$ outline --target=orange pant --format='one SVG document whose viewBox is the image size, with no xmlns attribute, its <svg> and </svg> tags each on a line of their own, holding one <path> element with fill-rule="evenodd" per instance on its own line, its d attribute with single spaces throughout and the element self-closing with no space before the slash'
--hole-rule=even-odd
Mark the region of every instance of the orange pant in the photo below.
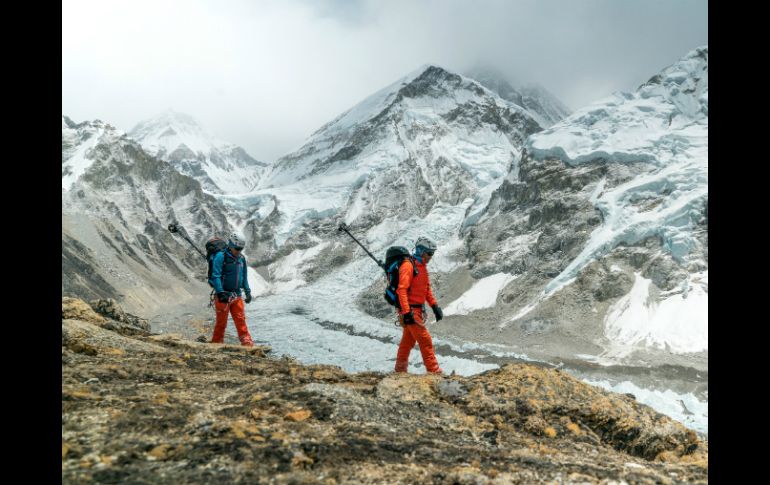
<svg viewBox="0 0 770 485">
<path fill-rule="evenodd" d="M 231 313 L 238 335 L 239 339 L 242 345 L 247 346 L 253 346 L 253 342 L 247 327 L 246 323 L 243 299 L 239 297 L 228 303 L 221 302 L 215 299 L 216 317 L 216 321 L 211 343 L 223 343 L 225 330 L 227 325 L 228 313 Z"/>
<path fill-rule="evenodd" d="M 422 309 L 421 307 L 411 307 L 414 315 L 415 323 L 413 324 L 404 325 L 402 337 L 397 354 L 395 368 L 396 372 L 407 372 L 409 355 L 416 342 L 418 343 L 423 360 L 428 372 L 433 373 L 442 373 L 435 355 L 431 336 L 424 324 Z"/>
</svg>

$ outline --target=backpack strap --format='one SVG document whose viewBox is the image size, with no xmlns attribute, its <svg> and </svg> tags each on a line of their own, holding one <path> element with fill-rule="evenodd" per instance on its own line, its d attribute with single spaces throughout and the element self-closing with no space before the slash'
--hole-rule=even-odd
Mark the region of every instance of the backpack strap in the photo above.
<svg viewBox="0 0 770 485">
<path fill-rule="evenodd" d="M 388 279 L 389 287 L 395 291 L 398 285 L 399 279 L 399 272 L 396 272 L 395 269 L 399 268 L 408 257 L 413 267 L 413 277 L 417 275 L 418 271 L 414 259 L 410 256 L 406 256 L 399 260 L 395 261 L 387 268 L 386 273 L 388 275 Z"/>
<path fill-rule="evenodd" d="M 408 257 L 410 260 L 412 264 L 413 268 L 413 276 L 417 276 L 419 273 L 418 269 L 417 268 L 416 261 L 414 257 L 410 255 Z"/>
<path fill-rule="evenodd" d="M 238 261 L 235 257 L 235 256 L 230 253 L 227 249 L 221 250 L 224 254 L 224 264 L 228 264 L 228 259 L 231 261 L 229 264 L 234 264 Z"/>
</svg>

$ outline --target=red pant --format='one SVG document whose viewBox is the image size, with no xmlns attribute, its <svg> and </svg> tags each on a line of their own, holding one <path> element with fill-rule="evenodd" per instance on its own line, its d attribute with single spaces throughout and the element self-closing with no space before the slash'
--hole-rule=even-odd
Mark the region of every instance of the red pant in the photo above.
<svg viewBox="0 0 770 485">
<path fill-rule="evenodd" d="M 402 337 L 397 354 L 395 368 L 396 372 L 407 372 L 409 354 L 416 343 L 418 343 L 423 360 L 428 372 L 433 373 L 442 373 L 435 355 L 431 336 L 424 324 L 422 307 L 417 307 L 411 307 L 414 317 L 416 323 L 403 326 L 403 332 Z"/>
<path fill-rule="evenodd" d="M 247 346 L 253 346 L 253 342 L 247 327 L 246 323 L 243 299 L 239 297 L 228 303 L 221 302 L 215 299 L 216 317 L 216 321 L 211 343 L 223 343 L 225 330 L 227 325 L 228 313 L 231 313 L 238 335 L 239 339 L 242 345 Z"/>
</svg>

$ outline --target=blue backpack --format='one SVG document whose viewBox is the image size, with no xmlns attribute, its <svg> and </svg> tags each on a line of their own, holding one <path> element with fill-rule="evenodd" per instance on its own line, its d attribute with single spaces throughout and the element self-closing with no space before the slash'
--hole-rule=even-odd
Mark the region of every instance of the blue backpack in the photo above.
<svg viewBox="0 0 770 485">
<path fill-rule="evenodd" d="M 213 263 L 214 256 L 220 252 L 224 251 L 227 247 L 227 242 L 219 236 L 214 236 L 207 241 L 205 246 L 206 250 L 206 257 L 208 265 L 207 281 L 211 279 L 212 275 Z M 210 282 L 209 285 L 213 287 Z"/>
</svg>

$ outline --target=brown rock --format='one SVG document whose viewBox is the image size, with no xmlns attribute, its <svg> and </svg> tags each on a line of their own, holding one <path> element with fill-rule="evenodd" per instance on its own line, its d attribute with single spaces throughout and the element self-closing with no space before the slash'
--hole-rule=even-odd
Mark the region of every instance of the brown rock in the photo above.
<svg viewBox="0 0 770 485">
<path fill-rule="evenodd" d="M 126 353 L 124 350 L 117 348 L 104 348 L 106 349 L 102 349 L 102 353 L 109 355 L 117 355 L 119 356 L 126 355 Z"/>
<path fill-rule="evenodd" d="M 263 418 L 263 414 L 258 410 L 256 409 L 252 409 L 249 414 L 254 419 L 259 421 L 260 420 Z"/>
<path fill-rule="evenodd" d="M 387 400 L 410 401 L 420 401 L 424 402 L 433 400 L 437 392 L 434 388 L 434 384 L 437 378 L 433 376 L 427 375 L 392 374 L 385 377 L 377 386 L 377 395 L 381 398 Z"/>
<path fill-rule="evenodd" d="M 285 419 L 292 421 L 298 422 L 306 420 L 312 416 L 311 411 L 304 409 L 296 411 L 285 414 Z"/>
<path fill-rule="evenodd" d="M 299 452 L 295 452 L 292 458 L 291 462 L 293 467 L 305 468 L 313 464 L 315 462 L 301 451 Z"/>
<path fill-rule="evenodd" d="M 570 422 L 566 426 L 569 431 L 574 435 L 577 436 L 581 435 L 581 431 L 578 425 L 574 423 Z"/>
<path fill-rule="evenodd" d="M 531 433 L 536 435 L 540 435 L 544 434 L 545 430 L 548 426 L 547 422 L 542 418 L 538 416 L 533 415 L 528 417 L 524 423 L 524 428 Z"/>
<path fill-rule="evenodd" d="M 96 347 L 82 341 L 76 340 L 69 340 L 66 345 L 67 348 L 72 351 L 77 353 L 89 355 L 94 356 L 98 355 L 99 351 Z"/>
<path fill-rule="evenodd" d="M 68 297 L 62 297 L 62 319 L 73 319 L 101 325 L 105 324 L 108 320 L 96 312 L 86 303 L 80 299 Z"/>
<path fill-rule="evenodd" d="M 62 389 L 62 399 L 73 400 L 101 400 L 102 398 L 98 395 L 92 393 L 90 389 L 86 388 L 79 389 Z"/>
<path fill-rule="evenodd" d="M 124 312 L 114 299 L 98 299 L 90 301 L 90 305 L 94 311 L 105 317 L 128 325 L 147 332 L 150 332 L 150 326 L 147 320 L 131 314 Z"/>
<path fill-rule="evenodd" d="M 148 459 L 155 460 L 166 460 L 169 456 L 169 452 L 171 449 L 171 445 L 167 444 L 156 445 L 151 451 L 147 452 Z"/>
<path fill-rule="evenodd" d="M 244 420 L 238 420 L 230 423 L 230 432 L 238 438 L 243 440 L 249 436 L 259 435 L 260 429 L 254 424 L 248 421 Z"/>
</svg>

